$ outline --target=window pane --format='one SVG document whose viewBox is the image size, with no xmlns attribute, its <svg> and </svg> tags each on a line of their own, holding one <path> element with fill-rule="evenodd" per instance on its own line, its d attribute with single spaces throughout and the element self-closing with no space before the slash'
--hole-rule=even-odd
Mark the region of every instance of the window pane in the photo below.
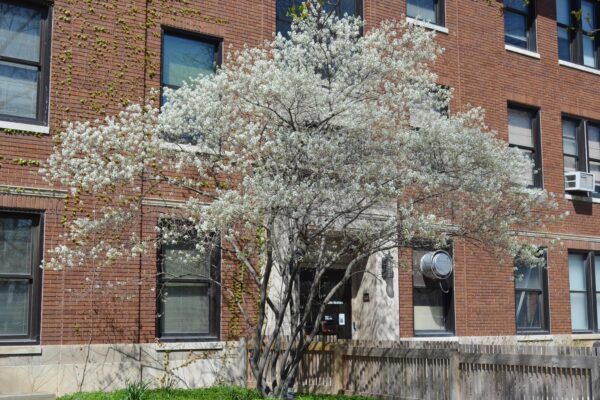
<svg viewBox="0 0 600 400">
<path fill-rule="evenodd" d="M 531 0 L 504 0 L 504 6 L 519 10 L 525 13 L 527 13 L 529 9 L 529 1 Z"/>
<path fill-rule="evenodd" d="M 2 2 L 0 5 L 0 55 L 4 56 L 32 61 L 39 61 L 40 45 L 40 37 L 41 11 Z"/>
<path fill-rule="evenodd" d="M 0 62 L 0 114 L 29 118 L 35 118 L 37 113 L 37 102 L 38 72 L 37 68 L 33 67 L 4 62 Z"/>
<path fill-rule="evenodd" d="M 595 183 L 595 187 L 594 191 L 599 193 L 600 189 L 600 163 L 591 161 L 589 163 L 589 172 L 593 174 L 594 175 Z"/>
<path fill-rule="evenodd" d="M 447 311 L 445 307 L 444 295 L 440 290 L 430 289 L 414 289 L 414 331 L 446 331 L 446 315 Z"/>
<path fill-rule="evenodd" d="M 214 73 L 217 48 L 216 44 L 166 34 L 164 37 L 163 62 L 163 83 L 179 87 L 185 82 L 200 75 L 205 75 Z"/>
<path fill-rule="evenodd" d="M 541 292 L 535 292 L 517 291 L 516 296 L 516 310 L 517 328 L 524 329 L 539 329 L 543 328 L 542 324 L 543 308 L 543 297 Z"/>
<path fill-rule="evenodd" d="M 524 170 L 522 174 L 525 180 L 525 185 L 530 186 L 534 186 L 535 178 L 535 164 L 534 155 L 533 151 L 527 149 L 523 149 L 519 148 L 520 152 L 527 158 L 531 161 L 532 165 Z"/>
<path fill-rule="evenodd" d="M 600 160 L 600 126 L 593 125 L 588 123 L 587 126 L 588 148 L 589 158 Z"/>
<path fill-rule="evenodd" d="M 509 44 L 524 48 L 527 48 L 527 20 L 525 16 L 520 14 L 514 13 L 509 11 L 505 11 L 504 14 L 505 40 L 506 43 Z"/>
<path fill-rule="evenodd" d="M 578 170 L 577 159 L 573 157 L 564 156 L 564 168 L 565 172 L 573 172 Z"/>
<path fill-rule="evenodd" d="M 585 268 L 586 254 L 572 254 L 574 253 L 568 255 L 569 269 L 569 274 L 570 290 L 575 291 L 585 291 L 587 287 L 586 284 L 586 273 Z"/>
<path fill-rule="evenodd" d="M 595 256 L 595 288 L 596 292 L 600 292 L 600 256 Z"/>
<path fill-rule="evenodd" d="M 578 155 L 577 134 L 577 122 L 570 120 L 563 120 L 562 124 L 563 138 L 563 150 L 565 154 L 577 156 Z"/>
<path fill-rule="evenodd" d="M 291 30 L 291 21 L 286 19 L 278 19 L 276 25 L 277 32 L 282 34 L 284 37 L 288 37 L 288 34 Z"/>
<path fill-rule="evenodd" d="M 0 217 L 0 274 L 30 274 L 32 261 L 32 234 L 31 232 L 33 223 L 31 219 L 26 219 L 6 217 Z M 2 315 L 0 312 L 0 320 Z"/>
<path fill-rule="evenodd" d="M 19 335 L 27 335 L 29 327 L 29 290 L 30 286 L 28 282 L 24 281 L 4 281 L 0 280 L 0 336 Z"/>
<path fill-rule="evenodd" d="M 559 58 L 562 60 L 569 61 L 571 60 L 570 39 L 570 34 L 566 28 L 558 27 L 558 44 Z"/>
<path fill-rule="evenodd" d="M 339 16 L 343 16 L 347 14 L 349 16 L 358 16 L 357 0 L 340 0 L 339 4 L 340 4 Z"/>
<path fill-rule="evenodd" d="M 210 332 L 209 299 L 209 284 L 195 284 L 171 283 L 164 286 L 165 295 L 162 299 L 163 309 L 162 322 L 163 334 L 207 334 Z"/>
<path fill-rule="evenodd" d="M 570 24 L 571 16 L 571 8 L 569 0 L 556 0 L 556 7 L 557 21 L 563 24 L 568 25 Z"/>
<path fill-rule="evenodd" d="M 581 5 L 581 19 L 582 29 L 587 32 L 595 31 L 597 25 L 596 24 L 595 7 L 593 3 L 589 1 L 582 0 Z"/>
<path fill-rule="evenodd" d="M 509 130 L 509 141 L 511 144 L 533 148 L 534 147 L 533 130 L 532 128 L 533 120 L 531 112 L 513 109 L 509 109 L 508 113 L 509 123 L 508 132 Z"/>
<path fill-rule="evenodd" d="M 288 13 L 291 11 L 292 7 L 296 7 L 301 4 L 301 0 L 295 1 L 297 0 L 277 0 L 276 3 L 276 7 L 277 17 L 280 18 L 288 18 Z"/>
<path fill-rule="evenodd" d="M 583 64 L 590 67 L 595 68 L 596 66 L 595 47 L 594 49 L 595 44 L 595 40 L 591 37 L 584 34 L 582 34 L 583 46 Z"/>
<path fill-rule="evenodd" d="M 203 253 L 198 250 L 173 246 L 166 246 L 163 250 L 163 266 L 165 274 L 165 279 L 176 277 L 202 278 L 206 279 L 210 279 L 210 254 L 207 252 Z"/>
<path fill-rule="evenodd" d="M 588 311 L 587 306 L 586 293 L 570 293 L 571 310 L 572 330 L 583 330 L 588 329 Z"/>
<path fill-rule="evenodd" d="M 539 267 L 532 268 L 528 266 L 519 266 L 515 274 L 515 285 L 517 289 L 542 289 L 542 285 L 541 272 Z"/>
<path fill-rule="evenodd" d="M 435 0 L 407 0 L 407 14 L 409 17 L 416 18 L 433 23 L 437 23 L 435 8 Z"/>
</svg>

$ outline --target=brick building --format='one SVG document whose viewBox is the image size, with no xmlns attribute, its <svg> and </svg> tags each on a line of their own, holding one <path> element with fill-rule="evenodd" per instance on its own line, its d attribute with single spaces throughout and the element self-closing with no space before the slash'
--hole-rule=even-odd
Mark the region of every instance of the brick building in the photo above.
<svg viewBox="0 0 600 400">
<path fill-rule="evenodd" d="M 198 296 L 191 309 L 206 313 L 192 332 L 181 332 L 181 319 L 172 318 L 156 298 L 157 255 L 149 254 L 98 276 L 93 267 L 58 271 L 37 269 L 45 251 L 60 243 L 61 217 L 76 207 L 76 200 L 67 189 L 49 187 L 37 171 L 53 149 L 52 135 L 68 120 L 91 120 L 116 113 L 122 105 L 145 97 L 152 88 L 177 87 L 187 75 L 210 72 L 222 60 L 224 48 L 256 45 L 290 23 L 284 14 L 291 1 L 158 0 L 94 1 L 0 0 L 0 393 L 43 391 L 58 393 L 122 385 L 127 378 L 165 378 L 165 359 L 181 367 L 180 372 L 190 385 L 210 384 L 219 379 L 236 380 L 237 342 L 245 328 L 224 294 L 197 281 L 190 297 Z M 451 250 L 454 264 L 453 276 L 443 282 L 430 282 L 412 269 L 422 253 L 400 250 L 401 267 L 395 270 L 392 300 L 386 300 L 395 313 L 377 317 L 387 321 L 385 339 L 441 336 L 451 338 L 504 337 L 508 340 L 580 340 L 590 344 L 600 337 L 600 229 L 595 220 L 599 211 L 597 192 L 565 192 L 565 171 L 600 172 L 600 45 L 590 37 L 600 35 L 600 5 L 589 0 L 534 0 L 524 3 L 507 1 L 502 13 L 503 3 L 459 0 L 341 0 L 339 10 L 364 16 L 367 29 L 386 19 L 406 18 L 438 32 L 437 39 L 446 50 L 435 65 L 440 84 L 455 90 L 450 113 L 472 105 L 485 108 L 487 125 L 531 156 L 539 173 L 532 175 L 531 184 L 556 194 L 560 210 L 571 214 L 545 232 L 521 232 L 546 247 L 547 270 L 526 270 L 524 278 L 516 280 L 511 260 L 499 260 L 485 250 L 455 241 Z M 140 232 L 152 232 L 165 203 L 148 200 L 139 226 Z M 382 288 L 352 288 L 352 308 L 358 308 Z M 223 283 L 236 279 L 226 260 L 219 260 Z M 199 352 L 202 360 L 189 367 L 188 357 Z M 352 326 L 347 334 L 356 339 L 360 327 Z M 573 12 L 581 7 L 584 17 L 578 20 Z M 561 246 L 552 246 L 552 239 L 562 239 Z M 186 60 L 182 53 L 194 55 Z"/>
</svg>

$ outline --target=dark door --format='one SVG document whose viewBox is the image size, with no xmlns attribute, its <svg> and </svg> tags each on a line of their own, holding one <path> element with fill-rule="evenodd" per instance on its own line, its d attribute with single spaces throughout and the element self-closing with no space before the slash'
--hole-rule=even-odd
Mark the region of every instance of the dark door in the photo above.
<svg viewBox="0 0 600 400">
<path fill-rule="evenodd" d="M 349 280 L 345 285 L 336 292 L 326 306 L 322 321 L 319 322 L 319 334 L 335 336 L 339 339 L 351 339 L 352 335 L 351 327 L 352 323 L 351 316 L 351 283 Z M 327 295 L 334 286 L 341 281 L 345 271 L 342 269 L 331 269 L 326 271 L 321 281 L 317 295 L 316 295 L 311 308 L 312 321 L 307 328 L 311 330 L 314 325 L 318 310 Z M 302 298 L 307 298 L 314 276 L 314 270 L 310 268 L 304 268 L 301 272 L 301 294 Z"/>
</svg>

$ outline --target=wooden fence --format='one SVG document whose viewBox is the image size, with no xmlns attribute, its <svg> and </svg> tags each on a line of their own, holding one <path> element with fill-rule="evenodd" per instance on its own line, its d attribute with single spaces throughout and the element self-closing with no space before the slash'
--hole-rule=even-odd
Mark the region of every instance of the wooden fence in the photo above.
<svg viewBox="0 0 600 400">
<path fill-rule="evenodd" d="M 383 343 L 369 342 L 341 341 L 336 343 L 315 343 L 303 360 L 298 379 L 298 390 L 307 393 L 339 393 L 365 395 L 388 399 L 448 399 L 452 400 L 473 399 L 589 399 L 600 399 L 600 349 L 587 347 L 572 347 L 517 345 L 463 345 L 453 342 L 389 342 Z"/>
</svg>

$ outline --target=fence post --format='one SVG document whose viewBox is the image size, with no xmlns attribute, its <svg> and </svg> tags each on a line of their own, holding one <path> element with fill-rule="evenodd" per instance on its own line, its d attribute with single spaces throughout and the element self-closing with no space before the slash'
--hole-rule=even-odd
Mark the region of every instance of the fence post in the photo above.
<svg viewBox="0 0 600 400">
<path fill-rule="evenodd" d="M 451 349 L 449 355 L 449 400 L 461 400 L 460 375 L 460 368 L 459 349 Z"/>
<path fill-rule="evenodd" d="M 332 390 L 335 395 L 339 394 L 343 394 L 344 390 L 344 367 L 343 362 L 344 350 L 343 346 L 338 343 L 336 343 L 334 347 L 333 360 L 333 386 Z"/>
</svg>

